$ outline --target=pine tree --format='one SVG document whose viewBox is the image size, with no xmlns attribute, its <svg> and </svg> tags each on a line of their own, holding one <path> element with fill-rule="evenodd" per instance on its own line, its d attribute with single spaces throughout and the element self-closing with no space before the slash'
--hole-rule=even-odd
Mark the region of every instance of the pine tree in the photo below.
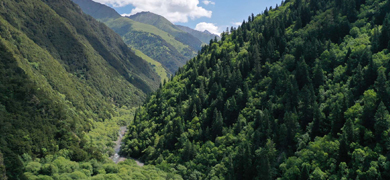
<svg viewBox="0 0 390 180">
<path fill-rule="evenodd" d="M 323 85 L 323 84 L 325 80 L 325 79 L 322 68 L 321 62 L 317 59 L 316 61 L 316 65 L 314 69 L 313 76 L 314 76 L 313 79 L 313 84 L 315 89 L 319 88 L 319 86 Z"/>
<path fill-rule="evenodd" d="M 300 90 L 301 89 L 305 86 L 304 85 L 311 83 L 311 80 L 309 74 L 308 67 L 304 59 L 305 58 L 301 58 L 300 62 L 298 64 L 296 71 L 296 79 Z"/>
<path fill-rule="evenodd" d="M 313 125 L 311 130 L 311 134 L 310 135 L 312 140 L 314 140 L 316 136 L 320 136 L 324 133 L 321 130 L 321 123 L 323 120 L 322 115 L 317 102 L 315 102 L 313 108 L 314 112 L 313 113 Z"/>
<path fill-rule="evenodd" d="M 339 162 L 337 163 L 346 162 L 348 163 L 350 161 L 348 153 L 349 153 L 349 144 L 350 142 L 346 139 L 348 138 L 346 134 L 343 134 L 341 137 L 339 146 L 339 150 L 338 155 L 339 155 L 338 160 Z"/>
<path fill-rule="evenodd" d="M 310 164 L 306 163 L 305 162 L 302 166 L 302 170 L 300 175 L 299 180 L 306 180 L 310 179 L 310 168 L 311 170 Z"/>
<path fill-rule="evenodd" d="M 390 39 L 390 13 L 388 13 L 385 18 L 383 22 L 383 27 L 382 25 L 381 33 L 379 39 L 379 51 L 383 49 L 389 48 L 388 47 Z"/>
<path fill-rule="evenodd" d="M 362 67 L 360 63 L 359 63 L 357 67 L 354 71 L 355 71 L 355 75 L 353 75 L 351 85 L 352 88 L 353 86 L 353 92 L 355 96 L 356 97 L 361 96 L 359 95 L 363 94 L 365 85 L 364 76 L 364 72 Z"/>
<path fill-rule="evenodd" d="M 382 135 L 384 131 L 388 130 L 389 126 L 390 118 L 389 113 L 385 106 L 383 102 L 381 102 L 380 105 L 379 105 L 375 115 L 375 135 L 378 142 L 381 142 L 382 139 Z"/>
<path fill-rule="evenodd" d="M 315 98 L 314 92 L 312 87 L 310 86 L 305 85 L 300 93 L 300 96 L 302 100 L 299 105 L 299 110 L 300 124 L 303 129 L 306 129 L 307 125 L 313 120 L 313 106 Z"/>
<path fill-rule="evenodd" d="M 370 54 L 368 57 L 369 58 L 368 61 L 368 67 L 365 73 L 365 83 L 366 87 L 371 85 L 374 84 L 374 83 L 377 78 L 377 70 L 378 68 L 376 64 L 372 58 Z"/>
<path fill-rule="evenodd" d="M 381 42 L 383 40 L 380 40 L 381 33 L 380 35 L 379 29 L 380 28 L 376 27 L 374 28 L 374 32 L 372 36 L 371 37 L 372 46 L 371 47 L 372 52 L 375 53 L 379 52 L 381 49 Z"/>
<path fill-rule="evenodd" d="M 376 106 L 377 96 L 376 92 L 373 90 L 366 90 L 368 91 L 364 92 L 364 98 L 363 96 L 364 105 L 362 119 L 363 117 L 363 125 L 368 129 L 373 130 L 375 122 L 374 119 L 374 114 Z"/>
<path fill-rule="evenodd" d="M 355 132 L 354 125 L 351 119 L 347 119 L 346 123 L 344 125 L 343 130 L 342 128 L 343 134 L 346 138 L 347 142 L 349 142 L 350 143 L 355 141 Z"/>
<path fill-rule="evenodd" d="M 272 178 L 271 169 L 270 160 L 266 154 L 263 150 L 256 151 L 256 153 L 260 154 L 258 155 L 261 162 L 259 166 L 257 166 L 258 178 L 258 179 L 267 180 L 271 180 Z"/>
<path fill-rule="evenodd" d="M 290 112 L 286 112 L 283 118 L 287 128 L 287 145 L 291 147 L 294 145 L 294 138 L 297 132 L 297 128 L 296 124 L 298 123 L 296 115 Z"/>
<path fill-rule="evenodd" d="M 261 60 L 261 56 L 257 47 L 258 46 L 254 46 L 254 48 L 253 61 L 255 72 L 255 77 L 256 79 L 260 79 L 261 77 L 262 68 L 261 70 L 262 63 Z"/>
<path fill-rule="evenodd" d="M 379 67 L 381 68 L 378 68 L 378 76 L 376 81 L 375 82 L 375 87 L 377 94 L 378 92 L 378 97 L 383 101 L 385 105 L 389 106 L 390 104 L 389 95 L 387 91 L 388 91 L 388 87 L 386 73 L 385 75 L 386 71 L 387 70 L 383 67 Z"/>
<path fill-rule="evenodd" d="M 217 109 L 216 111 L 215 109 L 213 118 L 212 131 L 213 138 L 214 140 L 217 136 L 221 136 L 222 134 L 223 123 L 223 119 L 221 114 Z"/>
</svg>

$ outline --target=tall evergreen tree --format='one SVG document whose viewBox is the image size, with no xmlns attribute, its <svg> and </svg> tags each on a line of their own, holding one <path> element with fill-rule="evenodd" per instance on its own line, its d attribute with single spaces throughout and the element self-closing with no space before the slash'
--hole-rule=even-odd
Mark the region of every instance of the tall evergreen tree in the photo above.
<svg viewBox="0 0 390 180">
<path fill-rule="evenodd" d="M 384 49 L 389 48 L 390 36 L 390 13 L 388 13 L 385 18 L 383 22 L 383 24 L 379 38 L 380 43 L 379 44 L 379 50 L 380 50 Z"/>
<path fill-rule="evenodd" d="M 390 118 L 389 113 L 385 106 L 383 102 L 381 102 L 380 105 L 379 105 L 375 115 L 375 135 L 377 139 L 378 142 L 381 142 L 383 136 L 383 132 L 389 129 Z"/>
</svg>

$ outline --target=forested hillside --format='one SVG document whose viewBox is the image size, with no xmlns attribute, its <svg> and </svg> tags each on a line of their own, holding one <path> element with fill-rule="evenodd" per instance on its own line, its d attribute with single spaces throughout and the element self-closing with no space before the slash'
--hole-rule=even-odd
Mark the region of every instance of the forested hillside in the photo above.
<svg viewBox="0 0 390 180">
<path fill-rule="evenodd" d="M 0 4 L 0 154 L 0 179 L 5 171 L 9 179 L 24 179 L 23 172 L 28 170 L 24 166 L 28 165 L 28 158 L 23 160 L 19 157 L 28 157 L 32 160 L 39 162 L 39 158 L 48 157 L 48 162 L 62 156 L 74 161 L 87 161 L 93 159 L 103 160 L 106 149 L 99 149 L 96 143 L 101 141 L 106 143 L 100 147 L 109 147 L 112 140 L 103 141 L 104 137 L 97 138 L 87 133 L 93 130 L 100 124 L 106 124 L 117 115 L 116 109 L 123 106 L 128 108 L 137 106 L 146 99 L 146 94 L 156 90 L 161 80 L 148 64 L 132 52 L 117 34 L 103 24 L 88 16 L 83 14 L 80 8 L 69 0 L 56 1 L 44 0 L 2 0 Z M 42 170 L 33 163 L 33 172 L 48 175 L 58 173 L 54 171 L 50 173 Z M 106 133 L 117 134 L 116 123 L 112 129 L 107 129 Z"/>
<path fill-rule="evenodd" d="M 267 9 L 257 16 L 252 15 L 239 27 L 223 33 L 220 41 L 211 41 L 209 45 L 202 48 L 201 53 L 181 68 L 171 80 L 153 94 L 137 112 L 125 138 L 122 153 L 134 157 L 143 159 L 147 163 L 181 174 L 184 179 L 366 179 L 390 179 L 390 125 L 390 83 L 389 79 L 390 67 L 390 1 L 378 0 L 289 0 L 278 6 Z"/>
<path fill-rule="evenodd" d="M 183 31 L 178 28 L 166 19 L 164 17 L 148 12 L 141 13 L 128 17 L 122 17 L 111 8 L 105 5 L 89 0 L 71 0 L 80 6 L 85 13 L 103 22 L 121 36 L 126 44 L 136 50 L 138 50 L 152 59 L 162 64 L 169 75 L 175 73 L 179 67 L 181 67 L 190 59 L 194 57 L 201 48 L 202 42 L 190 34 Z M 156 71 L 160 71 L 157 68 Z"/>
</svg>

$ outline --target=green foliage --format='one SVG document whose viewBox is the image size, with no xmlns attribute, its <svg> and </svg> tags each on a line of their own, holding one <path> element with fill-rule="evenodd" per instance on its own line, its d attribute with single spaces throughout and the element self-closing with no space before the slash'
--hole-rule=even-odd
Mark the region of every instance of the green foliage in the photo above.
<svg viewBox="0 0 390 180">
<path fill-rule="evenodd" d="M 197 38 L 177 27 L 163 17 L 149 12 L 144 12 L 128 17 L 122 17 L 110 7 L 88 0 L 71 0 L 79 5 L 84 12 L 103 22 L 121 36 L 126 44 L 131 47 L 142 52 L 146 55 L 162 64 L 169 74 L 174 74 L 178 68 L 183 66 L 189 59 L 194 57 L 201 48 L 202 42 Z M 159 74 L 162 80 L 166 77 Z"/>
<path fill-rule="evenodd" d="M 141 159 L 160 168 L 181 174 L 184 179 L 370 179 L 389 179 L 389 126 L 389 52 L 380 37 L 385 37 L 389 8 L 389 3 L 385 1 L 342 1 L 330 0 L 308 1 L 295 0 L 287 2 L 275 9 L 267 10 L 262 14 L 243 22 L 241 26 L 223 34 L 221 41 L 213 40 L 201 49 L 200 54 L 191 60 L 168 82 L 155 92 L 135 114 L 134 121 L 129 126 L 122 150 L 122 154 Z"/>
<path fill-rule="evenodd" d="M 0 149 L 4 156 L 4 165 L 9 179 L 23 179 L 23 165 L 18 156 L 26 153 L 35 158 L 40 158 L 57 152 L 73 160 L 83 161 L 95 158 L 102 159 L 102 152 L 95 147 L 87 144 L 84 134 L 93 128 L 95 122 L 101 122 L 112 118 L 115 114 L 115 106 L 121 106 L 125 105 L 132 107 L 138 105 L 146 98 L 146 94 L 157 88 L 160 80 L 149 65 L 131 51 L 119 36 L 107 27 L 81 12 L 71 1 L 67 0 L 61 2 L 36 0 L 28 1 L 18 1 L 6 0 L 1 2 L 0 15 Z M 36 172 L 32 163 L 30 175 Z M 51 172 L 50 168 L 45 166 L 47 173 Z"/>
<path fill-rule="evenodd" d="M 121 17 L 114 19 L 105 19 L 103 22 L 112 29 L 120 35 L 121 35 L 125 43 L 133 48 L 139 50 L 143 53 L 152 58 L 163 64 L 166 69 L 172 74 L 180 67 L 184 65 L 187 60 L 191 58 L 195 55 L 195 51 L 189 51 L 186 45 L 178 41 L 170 34 L 151 25 L 138 22 L 126 17 Z"/>
<path fill-rule="evenodd" d="M 7 180 L 6 173 L 6 169 L 4 165 L 4 160 L 3 155 L 0 151 L 0 178 L 4 180 Z"/>
<path fill-rule="evenodd" d="M 197 52 L 195 51 L 200 50 L 202 43 L 199 39 L 186 32 L 183 31 L 179 28 L 174 25 L 166 19 L 164 17 L 154 14 L 150 12 L 141 12 L 134 15 L 130 16 L 129 17 L 129 18 L 139 22 L 152 25 L 170 34 L 171 35 L 178 41 L 189 46 L 191 50 Z"/>
<path fill-rule="evenodd" d="M 56 155 L 52 156 L 41 159 L 36 159 L 36 161 L 25 161 L 26 167 L 26 172 L 23 174 L 29 179 L 55 179 L 108 179 L 112 180 L 129 179 L 165 179 L 169 177 L 174 180 L 180 180 L 182 179 L 179 175 L 175 174 L 169 174 L 155 167 L 150 165 L 142 167 L 138 166 L 134 160 L 126 160 L 117 164 L 113 163 L 110 159 L 106 159 L 101 162 L 95 160 L 91 160 L 86 162 L 75 162 L 67 159 L 61 156 Z M 44 160 L 49 159 L 51 160 Z"/>
<path fill-rule="evenodd" d="M 155 71 L 159 76 L 161 80 L 161 84 L 162 83 L 169 80 L 169 74 L 168 72 L 161 63 L 149 57 L 140 51 L 135 49 L 134 50 L 136 55 L 140 57 L 146 61 L 152 66 Z"/>
</svg>

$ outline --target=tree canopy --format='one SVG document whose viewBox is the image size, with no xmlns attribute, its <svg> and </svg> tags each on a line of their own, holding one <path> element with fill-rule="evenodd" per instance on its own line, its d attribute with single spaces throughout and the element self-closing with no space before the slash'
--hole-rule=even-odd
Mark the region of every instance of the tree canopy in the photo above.
<svg viewBox="0 0 390 180">
<path fill-rule="evenodd" d="M 143 159 L 147 163 L 176 169 L 186 179 L 357 179 L 390 179 L 389 145 L 389 86 L 390 58 L 388 42 L 390 15 L 389 1 L 376 0 L 368 1 L 352 0 L 348 1 L 326 0 L 289 0 L 274 8 L 266 9 L 262 14 L 251 16 L 238 27 L 223 33 L 220 41 L 211 40 L 208 46 L 204 46 L 198 55 L 177 72 L 175 76 L 149 97 L 142 107 L 138 109 L 124 141 L 122 153 L 134 157 Z"/>
</svg>

